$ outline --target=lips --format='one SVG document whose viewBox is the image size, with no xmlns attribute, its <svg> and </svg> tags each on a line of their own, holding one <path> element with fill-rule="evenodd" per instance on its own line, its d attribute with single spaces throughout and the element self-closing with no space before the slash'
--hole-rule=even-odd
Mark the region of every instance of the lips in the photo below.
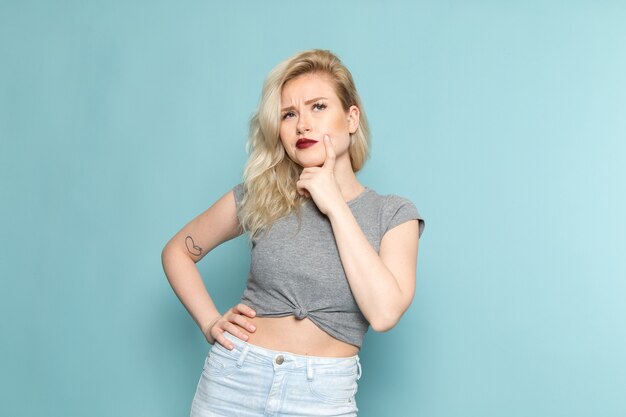
<svg viewBox="0 0 626 417">
<path fill-rule="evenodd" d="M 296 147 L 299 149 L 302 149 L 307 148 L 313 145 L 318 142 L 318 141 L 311 139 L 305 138 L 301 138 L 303 139 L 299 139 L 296 143 Z"/>
</svg>

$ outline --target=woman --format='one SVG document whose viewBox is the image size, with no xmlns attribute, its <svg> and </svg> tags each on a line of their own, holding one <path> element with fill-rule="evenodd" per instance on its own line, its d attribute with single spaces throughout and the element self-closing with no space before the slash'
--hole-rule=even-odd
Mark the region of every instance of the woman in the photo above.
<svg viewBox="0 0 626 417">
<path fill-rule="evenodd" d="M 395 326 L 412 301 L 415 289 L 418 241 L 425 224 L 412 202 L 396 195 L 382 196 L 361 184 L 355 175 L 368 157 L 369 135 L 365 114 L 350 73 L 336 56 L 325 50 L 309 50 L 296 55 L 279 64 L 266 78 L 258 110 L 250 122 L 249 155 L 243 182 L 222 196 L 214 205 L 191 221 L 168 242 L 162 253 L 163 267 L 172 287 L 211 344 L 192 404 L 191 416 L 352 416 L 358 411 L 354 398 L 361 372 L 358 352 L 368 326 L 381 333 Z M 194 264 L 216 246 L 245 232 L 250 233 L 252 255 L 248 282 L 240 303 L 222 314 L 217 311 Z"/>
</svg>

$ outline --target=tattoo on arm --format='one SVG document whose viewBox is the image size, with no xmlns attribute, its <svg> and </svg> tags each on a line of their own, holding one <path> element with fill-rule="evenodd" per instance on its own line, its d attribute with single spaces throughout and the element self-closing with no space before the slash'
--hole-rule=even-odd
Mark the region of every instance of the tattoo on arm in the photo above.
<svg viewBox="0 0 626 417">
<path fill-rule="evenodd" d="M 195 245 L 195 243 L 190 235 L 188 235 L 185 240 L 186 246 L 188 251 L 192 254 L 196 256 L 199 256 L 202 252 L 203 251 L 201 247 Z"/>
</svg>

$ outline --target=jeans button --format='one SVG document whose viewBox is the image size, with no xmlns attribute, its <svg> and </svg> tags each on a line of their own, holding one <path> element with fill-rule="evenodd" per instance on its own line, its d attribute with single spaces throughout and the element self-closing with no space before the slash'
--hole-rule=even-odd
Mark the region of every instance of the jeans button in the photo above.
<svg viewBox="0 0 626 417">
<path fill-rule="evenodd" d="M 283 355 L 278 355 L 275 360 L 276 364 L 280 365 L 284 362 L 284 358 Z"/>
</svg>

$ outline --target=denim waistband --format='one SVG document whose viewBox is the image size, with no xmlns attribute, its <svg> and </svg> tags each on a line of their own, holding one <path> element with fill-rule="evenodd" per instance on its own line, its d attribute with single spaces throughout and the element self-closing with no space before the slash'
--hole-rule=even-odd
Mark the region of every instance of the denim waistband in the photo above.
<svg viewBox="0 0 626 417">
<path fill-rule="evenodd" d="M 348 369 L 356 364 L 357 379 L 360 379 L 362 373 L 359 355 L 344 357 L 326 357 L 295 354 L 287 351 L 280 351 L 268 349 L 242 340 L 228 332 L 224 332 L 224 336 L 235 344 L 235 347 L 232 351 L 215 342 L 214 348 L 216 347 L 227 353 L 236 354 L 239 358 L 238 362 L 243 362 L 247 356 L 251 355 L 259 361 L 268 363 L 276 367 L 276 362 L 283 367 L 294 369 L 307 369 L 308 374 L 313 366 L 328 368 L 331 373 L 335 372 L 341 373 L 342 369 Z M 236 349 L 240 354 L 234 352 Z"/>
</svg>

